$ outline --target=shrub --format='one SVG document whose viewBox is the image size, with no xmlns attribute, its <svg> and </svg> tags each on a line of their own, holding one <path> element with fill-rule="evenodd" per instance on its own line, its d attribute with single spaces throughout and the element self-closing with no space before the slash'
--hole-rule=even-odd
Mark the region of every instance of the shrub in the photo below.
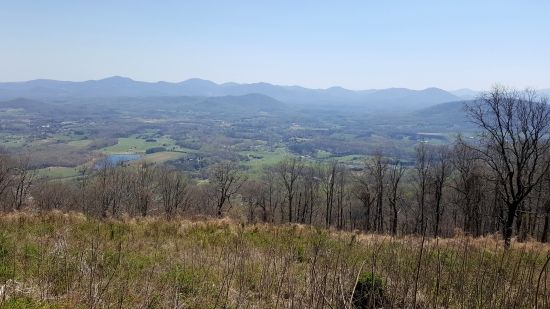
<svg viewBox="0 0 550 309">
<path fill-rule="evenodd" d="M 153 147 L 155 148 L 150 148 L 146 150 L 146 154 L 151 154 L 153 153 L 166 151 L 166 148 L 164 147 Z"/>
<path fill-rule="evenodd" d="M 361 273 L 359 277 L 353 293 L 353 304 L 355 308 L 375 308 L 384 307 L 386 303 L 386 297 L 385 292 L 386 280 L 380 274 L 364 271 L 366 272 Z"/>
</svg>

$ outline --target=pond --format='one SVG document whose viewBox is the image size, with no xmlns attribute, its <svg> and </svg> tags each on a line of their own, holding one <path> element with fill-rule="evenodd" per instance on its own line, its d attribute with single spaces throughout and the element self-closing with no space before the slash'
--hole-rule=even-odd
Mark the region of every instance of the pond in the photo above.
<svg viewBox="0 0 550 309">
<path fill-rule="evenodd" d="M 106 162 L 110 165 L 117 165 L 118 163 L 125 162 L 138 159 L 142 156 L 139 155 L 131 154 L 113 154 L 106 157 L 105 158 L 102 162 Z M 96 165 L 96 168 L 100 166 L 101 162 Z"/>
</svg>

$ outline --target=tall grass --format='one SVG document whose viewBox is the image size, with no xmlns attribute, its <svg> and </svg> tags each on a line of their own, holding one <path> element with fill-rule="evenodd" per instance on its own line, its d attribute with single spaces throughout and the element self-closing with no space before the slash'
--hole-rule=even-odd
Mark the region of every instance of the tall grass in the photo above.
<svg viewBox="0 0 550 309">
<path fill-rule="evenodd" d="M 450 239 L 424 239 L 417 237 L 392 238 L 388 236 L 355 234 L 300 225 L 247 225 L 226 219 L 193 221 L 183 219 L 168 221 L 161 218 L 140 218 L 100 221 L 74 213 L 49 212 L 44 214 L 14 213 L 3 214 L 0 218 L 0 308 L 352 308 L 352 295 L 354 288 L 365 273 L 383 283 L 383 308 L 421 308 L 550 308 L 548 261 L 550 246 L 534 242 L 518 243 L 506 250 L 498 237 L 474 238 L 459 234 Z"/>
</svg>

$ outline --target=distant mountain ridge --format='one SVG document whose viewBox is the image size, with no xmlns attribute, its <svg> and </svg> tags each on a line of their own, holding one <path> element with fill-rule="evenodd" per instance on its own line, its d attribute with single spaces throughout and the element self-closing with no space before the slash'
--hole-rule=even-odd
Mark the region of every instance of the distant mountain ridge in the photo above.
<svg viewBox="0 0 550 309">
<path fill-rule="evenodd" d="M 469 89 L 461 89 L 453 91 L 447 91 L 437 88 L 429 88 L 422 90 L 414 90 L 403 88 L 375 89 L 355 91 L 336 86 L 325 89 L 312 89 L 299 86 L 280 86 L 262 82 L 249 84 L 229 83 L 217 84 L 211 81 L 195 78 L 176 83 L 165 82 L 161 81 L 152 83 L 137 81 L 125 77 L 113 76 L 106 79 L 77 82 L 40 79 L 23 82 L 0 82 L 0 100 L 6 100 L 20 98 L 51 101 L 84 98 L 175 96 L 199 96 L 210 97 L 241 96 L 251 94 L 261 94 L 288 104 L 312 104 L 330 106 L 355 106 L 375 111 L 389 111 L 393 110 L 410 111 L 421 109 L 437 104 L 447 102 L 473 100 L 479 93 Z M 544 89 L 539 92 L 545 94 L 550 93 L 550 89 Z"/>
</svg>

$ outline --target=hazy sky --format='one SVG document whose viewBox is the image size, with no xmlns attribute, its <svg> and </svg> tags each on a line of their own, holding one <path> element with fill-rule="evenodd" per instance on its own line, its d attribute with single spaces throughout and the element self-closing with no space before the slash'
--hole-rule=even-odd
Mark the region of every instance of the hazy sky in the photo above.
<svg viewBox="0 0 550 309">
<path fill-rule="evenodd" d="M 462 88 L 486 91 L 494 82 L 517 87 L 550 88 L 550 1 L 441 1 L 281 1 L 236 1 L 76 1 L 42 1 L 0 0 L 0 81 L 23 81 L 41 78 L 78 81 L 103 78 L 118 75 L 142 81 L 163 81 L 177 82 L 196 77 L 211 80 L 217 83 L 232 82 L 244 83 L 267 82 L 280 85 L 297 85 L 313 88 L 343 87 L 356 90 L 401 87 L 416 89 L 435 87 L 451 90 Z"/>
</svg>

